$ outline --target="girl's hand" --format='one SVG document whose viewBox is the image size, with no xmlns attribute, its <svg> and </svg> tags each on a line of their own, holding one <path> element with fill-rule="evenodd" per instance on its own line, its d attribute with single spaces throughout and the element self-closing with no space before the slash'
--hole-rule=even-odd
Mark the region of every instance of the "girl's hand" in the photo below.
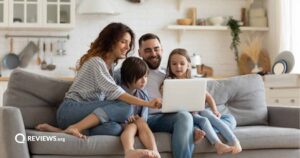
<svg viewBox="0 0 300 158">
<path fill-rule="evenodd" d="M 221 113 L 220 112 L 216 110 L 217 111 L 213 111 L 213 112 L 219 119 L 221 117 Z"/>
<path fill-rule="evenodd" d="M 149 106 L 150 108 L 159 109 L 162 107 L 162 103 L 160 98 L 157 98 L 152 100 L 148 103 L 151 104 Z"/>
</svg>

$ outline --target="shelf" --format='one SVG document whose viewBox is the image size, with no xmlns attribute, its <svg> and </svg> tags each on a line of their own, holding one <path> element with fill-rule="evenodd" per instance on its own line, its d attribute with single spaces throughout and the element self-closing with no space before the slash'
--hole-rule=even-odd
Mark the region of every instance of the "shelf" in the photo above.
<svg viewBox="0 0 300 158">
<path fill-rule="evenodd" d="M 209 30 L 216 31 L 224 31 L 229 30 L 228 27 L 224 26 L 196 26 L 190 25 L 186 26 L 180 25 L 169 25 L 168 24 L 167 29 L 173 30 L 190 31 L 195 31 L 199 30 L 199 31 L 203 30 L 204 31 L 208 30 L 209 32 Z M 240 27 L 241 29 L 241 31 L 267 31 L 270 29 L 267 27 Z"/>
<path fill-rule="evenodd" d="M 226 26 L 203 26 L 185 25 L 169 25 L 168 24 L 167 29 L 171 30 L 175 30 L 178 31 L 177 41 L 180 42 L 181 37 L 184 31 L 229 31 L 229 28 Z M 269 28 L 267 27 L 240 27 L 241 31 L 258 31 L 265 32 L 269 31 Z"/>
</svg>

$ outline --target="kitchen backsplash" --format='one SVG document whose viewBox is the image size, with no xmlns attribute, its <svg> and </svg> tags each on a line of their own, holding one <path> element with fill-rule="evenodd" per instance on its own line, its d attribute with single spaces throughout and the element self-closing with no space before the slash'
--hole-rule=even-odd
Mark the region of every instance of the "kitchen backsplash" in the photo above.
<svg viewBox="0 0 300 158">
<path fill-rule="evenodd" d="M 197 7 L 198 13 L 197 17 L 224 16 L 232 16 L 237 19 L 240 19 L 240 9 L 245 5 L 245 1 L 237 0 L 186 0 L 182 1 L 174 0 L 145 0 L 144 3 L 136 4 L 121 0 L 114 0 L 115 8 L 120 11 L 120 15 L 80 15 L 76 14 L 76 23 L 75 28 L 69 31 L 10 31 L 0 30 L 0 43 L 1 58 L 9 52 L 9 39 L 4 38 L 5 34 L 11 34 L 52 35 L 70 35 L 70 39 L 65 42 L 65 55 L 53 55 L 53 62 L 56 66 L 56 69 L 52 71 L 42 70 L 36 63 L 37 58 L 36 53 L 26 68 L 29 71 L 56 77 L 72 77 L 75 73 L 68 67 L 74 67 L 77 61 L 88 49 L 90 44 L 98 35 L 101 29 L 111 22 L 123 22 L 132 28 L 136 34 L 136 46 L 135 51 L 131 53 L 136 56 L 138 47 L 137 40 L 142 34 L 150 32 L 157 34 L 161 39 L 164 52 L 163 57 L 163 65 L 165 65 L 169 54 L 172 49 L 179 47 L 186 48 L 190 54 L 196 53 L 200 55 L 203 63 L 213 68 L 215 76 L 227 76 L 239 74 L 238 72 L 233 53 L 229 48 L 231 41 L 231 37 L 229 31 L 187 31 L 183 33 L 179 43 L 178 38 L 178 32 L 173 30 L 166 29 L 167 25 L 174 24 L 178 18 L 186 17 L 186 11 L 191 7 Z M 14 38 L 14 52 L 18 54 L 26 45 L 30 40 L 37 42 L 37 39 L 23 38 Z M 57 51 L 57 39 L 44 39 L 47 44 L 54 42 L 54 51 Z M 2 76 L 8 76 L 12 71 L 2 68 Z M 49 50 L 47 56 L 49 60 Z M 271 45 L 267 42 L 268 47 Z"/>
</svg>

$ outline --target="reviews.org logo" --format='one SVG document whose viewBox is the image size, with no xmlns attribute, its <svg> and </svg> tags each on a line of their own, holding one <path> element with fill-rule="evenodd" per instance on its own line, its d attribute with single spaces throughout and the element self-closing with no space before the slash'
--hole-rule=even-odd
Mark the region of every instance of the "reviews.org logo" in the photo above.
<svg viewBox="0 0 300 158">
<path fill-rule="evenodd" d="M 41 141 L 45 142 L 58 141 L 65 142 L 65 138 L 57 138 L 57 136 L 27 136 L 27 139 L 26 136 L 24 134 L 20 133 L 18 133 L 17 135 L 16 133 L 15 140 L 18 143 L 25 143 L 27 141 Z"/>
</svg>

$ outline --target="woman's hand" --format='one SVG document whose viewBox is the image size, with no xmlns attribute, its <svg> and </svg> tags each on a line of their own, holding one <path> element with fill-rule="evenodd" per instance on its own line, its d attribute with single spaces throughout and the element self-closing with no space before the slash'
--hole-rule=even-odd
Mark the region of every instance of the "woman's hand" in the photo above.
<svg viewBox="0 0 300 158">
<path fill-rule="evenodd" d="M 154 99 L 149 102 L 149 106 L 150 108 L 159 109 L 162 107 L 162 103 L 160 98 L 156 98 Z"/>
<path fill-rule="evenodd" d="M 219 119 L 221 117 L 221 113 L 219 111 L 215 110 L 216 111 L 212 111 Z"/>
</svg>

